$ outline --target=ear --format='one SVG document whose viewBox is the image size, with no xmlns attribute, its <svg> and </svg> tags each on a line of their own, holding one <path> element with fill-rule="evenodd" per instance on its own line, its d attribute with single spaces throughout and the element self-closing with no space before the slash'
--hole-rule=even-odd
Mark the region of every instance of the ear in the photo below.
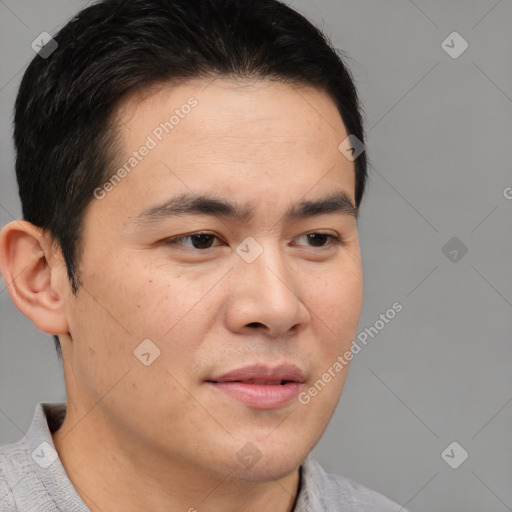
<svg viewBox="0 0 512 512">
<path fill-rule="evenodd" d="M 60 252 L 54 254 L 47 237 L 43 231 L 27 221 L 17 220 L 6 225 L 0 233 L 0 268 L 11 298 L 19 310 L 34 323 L 37 328 L 45 333 L 57 335 L 67 333 L 69 329 L 65 312 L 65 301 L 69 287 L 65 264 Z"/>
</svg>

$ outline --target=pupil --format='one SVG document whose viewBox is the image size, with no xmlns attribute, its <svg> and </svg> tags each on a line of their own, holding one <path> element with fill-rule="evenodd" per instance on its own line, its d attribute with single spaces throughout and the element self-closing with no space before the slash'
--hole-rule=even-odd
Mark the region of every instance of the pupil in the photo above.
<svg viewBox="0 0 512 512">
<path fill-rule="evenodd" d="M 320 237 L 325 243 L 325 240 L 327 236 L 326 234 L 314 233 L 308 235 L 310 239 L 310 240 L 314 242 L 313 238 L 316 237 Z M 324 243 L 319 244 L 322 245 L 324 245 Z M 317 240 L 318 242 L 318 239 Z"/>
<path fill-rule="evenodd" d="M 193 242 L 199 240 L 198 244 L 195 243 L 193 244 L 195 248 L 205 248 L 196 246 L 199 244 L 200 246 L 204 244 L 208 245 L 208 237 L 212 237 L 212 235 L 206 234 L 200 234 L 198 235 L 194 235 L 192 238 Z M 205 240 L 206 238 L 206 242 Z"/>
</svg>

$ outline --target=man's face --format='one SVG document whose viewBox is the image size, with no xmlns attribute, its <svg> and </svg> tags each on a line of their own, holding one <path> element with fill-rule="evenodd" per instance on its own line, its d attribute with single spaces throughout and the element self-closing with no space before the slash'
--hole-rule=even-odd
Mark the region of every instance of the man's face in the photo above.
<svg viewBox="0 0 512 512">
<path fill-rule="evenodd" d="M 104 437 L 147 454 L 140 464 L 157 464 L 169 459 L 185 468 L 192 468 L 261 481 L 284 476 L 297 467 L 323 434 L 336 406 L 347 374 L 344 367 L 306 404 L 300 402 L 296 393 L 308 391 L 351 345 L 360 315 L 362 295 L 362 276 L 356 219 L 347 210 L 287 218 L 286 211 L 304 201 L 315 202 L 336 194 L 345 194 L 353 204 L 355 184 L 354 165 L 337 148 L 348 135 L 333 101 L 320 90 L 273 82 L 234 82 L 219 79 L 212 82 L 197 80 L 177 86 L 165 85 L 142 97 L 126 99 L 117 114 L 124 151 L 112 170 L 119 169 L 137 150 L 137 161 L 127 174 L 95 194 L 86 212 L 80 272 L 82 287 L 75 298 L 70 295 L 66 308 L 72 344 L 64 344 L 63 351 L 68 391 L 68 406 L 79 421 L 99 421 Z M 251 365 L 263 365 L 273 369 L 287 363 L 301 369 L 305 382 L 291 386 L 289 393 L 266 384 L 278 398 L 271 400 L 227 392 L 237 386 L 215 384 L 215 377 Z M 224 214 L 146 212 L 184 194 L 226 200 L 252 210 L 252 215 L 241 219 Z M 167 122 L 177 108 L 178 112 L 167 132 L 160 124 Z M 257 462 L 243 465 L 247 453 Z M 338 244 L 328 234 L 343 240 Z"/>
</svg>

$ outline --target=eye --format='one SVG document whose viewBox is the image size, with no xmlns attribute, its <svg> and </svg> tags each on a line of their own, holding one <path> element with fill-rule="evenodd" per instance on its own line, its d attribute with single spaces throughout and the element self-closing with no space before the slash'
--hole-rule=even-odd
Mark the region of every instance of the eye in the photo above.
<svg viewBox="0 0 512 512">
<path fill-rule="evenodd" d="M 341 239 L 337 236 L 325 233 L 317 232 L 306 234 L 297 238 L 305 238 L 308 242 L 312 242 L 314 247 L 326 247 L 332 245 L 338 245 L 342 243 Z M 331 243 L 325 243 L 329 241 L 331 239 Z"/>
<path fill-rule="evenodd" d="M 212 247 L 211 243 L 217 236 L 213 234 L 204 232 L 200 232 L 187 235 L 180 236 L 168 239 L 164 243 L 171 245 L 185 245 L 192 248 L 197 249 L 208 249 Z M 181 243 L 186 240 L 191 240 L 192 245 L 185 244 Z"/>
</svg>

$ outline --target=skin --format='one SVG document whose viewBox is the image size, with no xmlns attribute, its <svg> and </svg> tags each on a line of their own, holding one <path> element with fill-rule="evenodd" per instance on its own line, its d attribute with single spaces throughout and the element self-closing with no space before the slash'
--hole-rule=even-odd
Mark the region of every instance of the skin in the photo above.
<svg viewBox="0 0 512 512">
<path fill-rule="evenodd" d="M 80 261 L 81 289 L 73 296 L 60 250 L 51 247 L 45 234 L 26 221 L 13 221 L 3 229 L 0 240 L 0 265 L 14 303 L 40 330 L 60 336 L 67 393 L 67 417 L 53 439 L 66 472 L 85 503 L 93 511 L 258 511 L 289 512 L 293 507 L 299 484 L 299 466 L 323 434 L 339 400 L 346 376 L 346 366 L 305 406 L 296 400 L 278 409 L 254 409 L 204 384 L 207 378 L 254 363 L 276 365 L 288 361 L 305 372 L 308 390 L 352 344 L 361 312 L 363 284 L 356 217 L 338 212 L 290 222 L 283 217 L 290 204 L 323 198 L 335 190 L 345 192 L 354 203 L 355 180 L 354 165 L 337 148 L 348 135 L 333 101 L 321 90 L 278 82 L 218 79 L 192 80 L 175 87 L 165 84 L 126 98 L 116 112 L 123 148 L 116 165 L 121 166 L 163 120 L 193 96 L 199 104 L 102 200 L 92 198 L 84 220 L 84 249 Z M 255 208 L 255 216 L 250 222 L 204 215 L 170 216 L 149 227 L 133 222 L 138 213 L 177 194 L 191 192 L 225 197 Z M 174 245 L 163 243 L 172 237 L 205 231 L 215 235 L 209 249 L 194 248 L 191 238 Z M 148 337 L 160 349 L 160 355 L 147 367 L 134 356 L 134 350 Z M 264 252 L 250 265 L 235 250 L 250 235 L 260 244 Z M 249 442 L 256 446 L 261 458 L 250 468 L 241 464 L 236 452 Z M 343 244 L 333 244 L 329 238 L 313 243 L 304 236 L 315 231 L 341 237 Z"/>
</svg>

